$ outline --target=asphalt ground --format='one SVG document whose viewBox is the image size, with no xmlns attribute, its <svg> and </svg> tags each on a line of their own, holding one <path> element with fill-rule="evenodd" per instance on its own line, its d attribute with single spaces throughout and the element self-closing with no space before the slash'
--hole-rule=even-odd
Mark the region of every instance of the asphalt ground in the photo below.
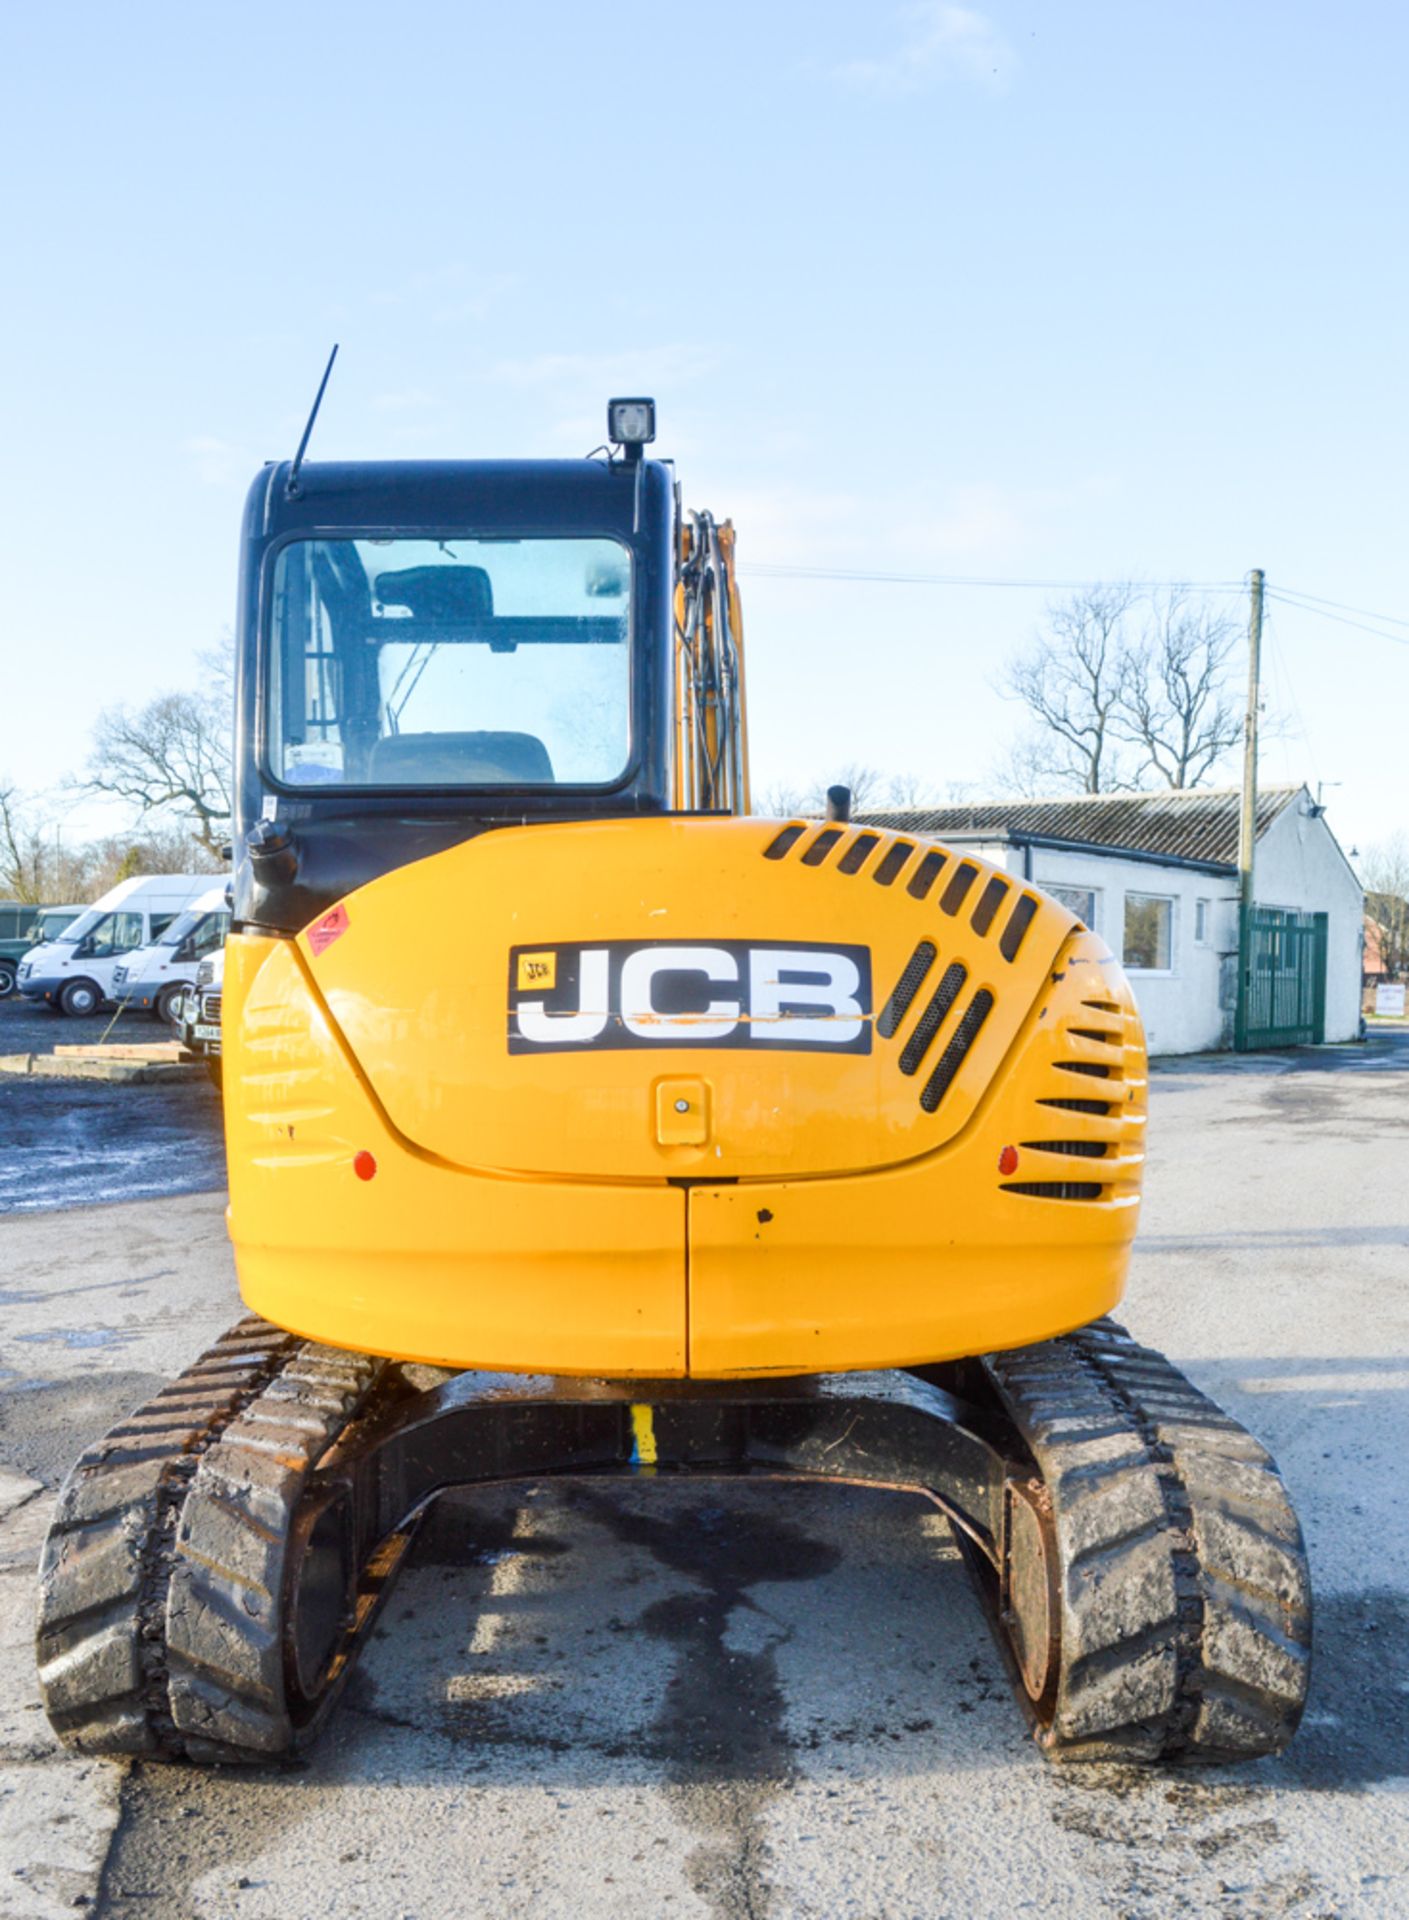
<svg viewBox="0 0 1409 1920">
<path fill-rule="evenodd" d="M 1246 1768 L 1177 1773 L 1048 1768 L 1033 1750 L 944 1525 L 910 1498 L 854 1489 L 583 1481 L 502 1488 L 443 1509 L 396 1592 L 336 1719 L 306 1761 L 292 1770 L 207 1771 L 76 1760 L 57 1749 L 39 1711 L 30 1655 L 33 1566 L 54 1487 L 73 1454 L 210 1342 L 238 1313 L 217 1193 L 14 1214 L 0 1222 L 0 1735 L 0 1920 L 45 1920 L 79 1910 L 106 1920 L 463 1920 L 464 1915 L 709 1916 L 713 1920 L 964 1920 L 1025 1914 L 1118 1920 L 1348 1920 L 1409 1915 L 1409 1531 L 1402 1492 L 1409 1425 L 1409 1042 L 1377 1035 L 1367 1048 L 1165 1065 L 1154 1074 L 1148 1199 L 1123 1316 L 1139 1337 L 1163 1348 L 1273 1447 L 1303 1517 L 1318 1592 L 1315 1667 L 1307 1720 L 1285 1756 Z"/>
<path fill-rule="evenodd" d="M 204 1079 L 134 1086 L 0 1074 L 0 1214 L 218 1189 L 226 1179 L 218 1092 Z M 56 1045 L 147 1043 L 169 1039 L 171 1031 L 144 1013 L 68 1018 L 15 997 L 0 1002 L 0 1055 L 49 1054 Z"/>
</svg>

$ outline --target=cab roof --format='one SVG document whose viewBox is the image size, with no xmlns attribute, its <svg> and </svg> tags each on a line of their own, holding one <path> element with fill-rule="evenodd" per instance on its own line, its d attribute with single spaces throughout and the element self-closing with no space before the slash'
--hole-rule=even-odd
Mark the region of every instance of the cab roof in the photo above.
<svg viewBox="0 0 1409 1920">
<path fill-rule="evenodd" d="M 247 501 L 247 535 L 260 541 L 287 533 L 342 527 L 444 527 L 472 521 L 477 529 L 515 531 L 600 531 L 629 538 L 638 523 L 637 468 L 621 461 L 582 458 L 544 460 L 311 462 L 300 468 L 295 493 L 287 492 L 291 463 L 270 464 L 254 479 Z M 658 514 L 672 492 L 669 471 L 661 462 L 643 461 L 640 491 Z"/>
</svg>

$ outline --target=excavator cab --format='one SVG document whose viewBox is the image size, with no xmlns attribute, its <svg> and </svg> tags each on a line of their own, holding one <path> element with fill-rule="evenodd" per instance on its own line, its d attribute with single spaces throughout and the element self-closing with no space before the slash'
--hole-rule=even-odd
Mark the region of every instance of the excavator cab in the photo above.
<svg viewBox="0 0 1409 1920">
<path fill-rule="evenodd" d="M 554 1472 L 760 1473 L 913 1487 L 953 1521 L 1044 1751 L 1064 1759 L 1231 1759 L 1275 1751 L 1292 1733 L 1305 1695 L 1310 1595 L 1296 1520 L 1268 1455 L 1173 1368 L 1104 1319 L 1124 1288 L 1143 1163 L 1146 1063 L 1139 1015 L 1116 958 L 1058 900 L 978 855 L 861 822 L 751 816 L 733 528 L 681 510 L 668 466 L 646 457 L 654 409 L 634 400 L 611 407 L 616 454 L 585 460 L 269 466 L 246 503 L 240 593 L 234 911 L 223 985 L 225 1113 L 235 1270 L 251 1318 L 79 1461 L 63 1492 L 44 1560 L 39 1663 L 51 1721 L 80 1750 L 215 1760 L 269 1757 L 316 1735 L 429 1505 L 445 1488 Z"/>
<path fill-rule="evenodd" d="M 718 543 L 713 526 L 678 525 L 674 486 L 664 464 L 643 459 L 304 466 L 291 490 L 288 467 L 268 466 L 250 491 L 242 547 L 237 738 L 237 920 L 295 934 L 318 912 L 378 876 L 499 825 L 662 815 L 680 802 L 675 707 L 675 624 L 685 542 Z M 691 795 L 712 807 L 736 805 L 742 788 Z"/>
</svg>

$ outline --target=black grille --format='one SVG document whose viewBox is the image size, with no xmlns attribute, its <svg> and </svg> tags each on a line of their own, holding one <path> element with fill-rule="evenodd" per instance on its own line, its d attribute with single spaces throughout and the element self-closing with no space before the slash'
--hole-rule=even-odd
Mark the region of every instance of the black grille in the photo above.
<svg viewBox="0 0 1409 1920">
<path fill-rule="evenodd" d="M 906 863 L 914 849 L 912 843 L 896 842 L 886 853 L 878 864 L 872 877 L 878 885 L 888 886 L 892 884 Z"/>
<path fill-rule="evenodd" d="M 1087 1008 L 1113 1015 L 1119 1014 L 1121 1010 L 1117 1003 L 1108 1000 L 1086 999 L 1081 1004 Z"/>
<path fill-rule="evenodd" d="M 1036 1103 L 1046 1107 L 1107 1117 L 1112 1111 L 1112 1104 L 1102 1101 L 1077 1098 L 1054 1098 L 1042 1098 Z"/>
<path fill-rule="evenodd" d="M 995 875 L 987 883 L 974 909 L 971 919 L 971 924 L 975 932 L 982 936 L 987 934 L 999 907 L 1009 891 L 1008 882 Z"/>
<path fill-rule="evenodd" d="M 925 854 L 907 885 L 907 890 L 914 898 L 921 899 L 928 894 L 945 863 L 945 855 L 932 851 Z"/>
<path fill-rule="evenodd" d="M 941 908 L 950 915 L 957 914 L 978 875 L 978 869 L 971 863 L 966 861 L 960 864 L 951 879 L 940 901 Z"/>
<path fill-rule="evenodd" d="M 827 857 L 837 842 L 841 839 L 843 830 L 839 827 L 824 828 L 815 838 L 802 857 L 802 863 L 811 866 L 820 865 Z"/>
<path fill-rule="evenodd" d="M 1084 1140 L 1045 1140 L 1021 1142 L 1023 1146 L 1034 1150 L 1079 1157 L 1104 1158 L 1107 1153 L 1107 1142 Z"/>
<path fill-rule="evenodd" d="M 782 829 L 764 851 L 764 857 L 773 860 L 780 860 L 787 855 L 806 830 L 803 825 L 793 824 Z"/>
<path fill-rule="evenodd" d="M 1120 1046 L 1122 1037 L 1119 1033 L 1105 1030 L 1071 1027 L 1068 1031 L 1079 1037 L 1103 1044 Z"/>
<path fill-rule="evenodd" d="M 1105 1189 L 1101 1184 L 1084 1182 L 1017 1182 L 1003 1184 L 1002 1191 L 1055 1200 L 1092 1201 L 1102 1199 Z"/>
<path fill-rule="evenodd" d="M 922 1012 L 910 1037 L 901 1053 L 899 1064 L 903 1073 L 913 1075 L 918 1069 L 939 1028 L 961 990 L 967 976 L 965 967 L 956 962 L 947 968 L 930 1000 Z"/>
<path fill-rule="evenodd" d="M 921 1091 L 920 1102 L 923 1111 L 935 1112 L 977 1037 L 994 1004 L 994 995 L 985 988 L 975 994 L 931 1076 Z"/>
<path fill-rule="evenodd" d="M 1011 962 L 1015 959 L 1037 910 L 1038 902 L 1032 895 L 1023 895 L 1014 906 L 999 940 L 999 949 L 1005 959 Z"/>
<path fill-rule="evenodd" d="M 1060 1061 L 1053 1063 L 1057 1069 L 1065 1072 L 1101 1078 L 1111 1078 L 1113 1069 L 1104 1064 L 1088 1062 Z"/>
<path fill-rule="evenodd" d="M 914 998 L 936 958 L 937 950 L 932 942 L 926 940 L 920 942 L 909 960 L 877 1021 L 877 1032 L 881 1038 L 892 1039 L 908 1012 Z"/>
<path fill-rule="evenodd" d="M 838 864 L 838 872 L 850 875 L 858 871 L 879 841 L 880 836 L 873 833 L 861 833 L 853 842 L 843 855 Z"/>
</svg>

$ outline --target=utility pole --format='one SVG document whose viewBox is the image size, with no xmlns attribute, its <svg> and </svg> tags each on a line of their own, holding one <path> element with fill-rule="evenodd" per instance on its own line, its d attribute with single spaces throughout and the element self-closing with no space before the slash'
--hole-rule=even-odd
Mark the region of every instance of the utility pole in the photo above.
<svg viewBox="0 0 1409 1920">
<path fill-rule="evenodd" d="M 1264 570 L 1255 567 L 1249 575 L 1250 597 L 1248 639 L 1249 664 L 1238 859 L 1239 879 L 1239 970 L 1235 1028 L 1235 1047 L 1246 1048 L 1251 980 L 1251 921 L 1253 908 L 1257 781 L 1257 728 L 1264 587 Z"/>
</svg>

